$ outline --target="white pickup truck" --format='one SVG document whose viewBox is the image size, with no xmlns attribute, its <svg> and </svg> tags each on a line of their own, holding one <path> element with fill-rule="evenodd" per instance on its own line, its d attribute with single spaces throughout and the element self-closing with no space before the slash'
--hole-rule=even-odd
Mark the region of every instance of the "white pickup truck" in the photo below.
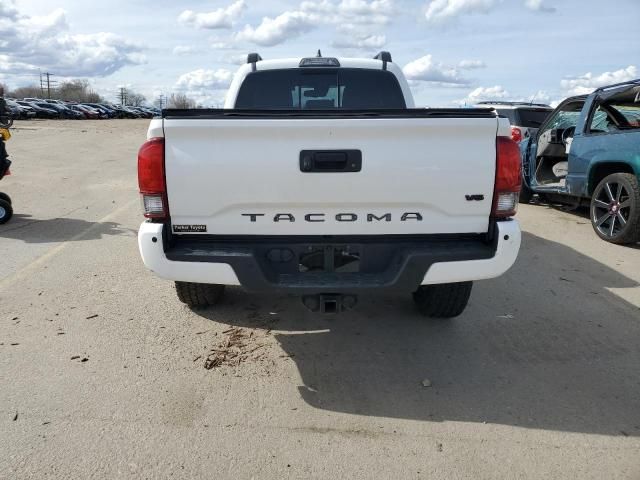
<svg viewBox="0 0 640 480">
<path fill-rule="evenodd" d="M 147 141 L 140 149 L 138 159 L 139 186 L 147 219 L 140 227 L 138 239 L 142 260 L 157 276 L 175 281 L 179 299 L 192 307 L 216 304 L 221 299 L 225 285 L 240 285 L 248 290 L 299 294 L 310 310 L 332 314 L 355 306 L 358 293 L 380 289 L 411 292 L 423 316 L 448 318 L 460 315 L 468 303 L 473 281 L 499 276 L 509 269 L 517 257 L 521 236 L 518 222 L 514 219 L 520 188 L 520 156 L 507 119 L 498 118 L 493 109 L 415 109 L 409 85 L 387 51 L 371 59 L 314 57 L 265 61 L 253 53 L 235 75 L 223 109 L 164 110 L 161 118 L 151 120 Z"/>
</svg>

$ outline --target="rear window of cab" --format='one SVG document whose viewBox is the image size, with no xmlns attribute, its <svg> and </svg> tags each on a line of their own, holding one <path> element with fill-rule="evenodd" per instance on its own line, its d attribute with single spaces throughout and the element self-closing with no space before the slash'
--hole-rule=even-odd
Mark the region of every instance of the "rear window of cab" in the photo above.
<svg viewBox="0 0 640 480">
<path fill-rule="evenodd" d="M 406 106 L 402 90 L 395 76 L 391 72 L 383 70 L 340 68 L 296 68 L 292 69 L 268 70 L 249 73 L 240 87 L 236 101 L 235 109 L 277 109 L 290 110 L 313 109 L 352 109 L 356 110 L 369 109 L 404 109 Z"/>
</svg>

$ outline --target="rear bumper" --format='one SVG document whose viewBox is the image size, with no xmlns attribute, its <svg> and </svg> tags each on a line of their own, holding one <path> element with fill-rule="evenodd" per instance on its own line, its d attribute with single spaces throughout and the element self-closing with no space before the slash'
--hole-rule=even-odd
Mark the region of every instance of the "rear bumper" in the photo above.
<svg viewBox="0 0 640 480">
<path fill-rule="evenodd" d="M 479 238 L 462 238 L 442 237 L 427 239 L 380 238 L 369 240 L 363 238 L 322 240 L 287 237 L 283 239 L 246 239 L 231 241 L 227 239 L 181 238 L 165 245 L 163 233 L 164 225 L 146 222 L 141 225 L 138 236 L 139 249 L 146 267 L 162 278 L 177 281 L 239 285 L 254 291 L 272 291 L 296 293 L 344 293 L 375 289 L 411 291 L 421 284 L 436 284 L 487 279 L 499 276 L 508 270 L 516 260 L 521 240 L 520 228 L 516 220 L 497 222 L 493 243 L 488 243 Z M 300 274 L 298 260 L 304 252 L 326 248 L 339 250 L 344 247 L 360 253 L 359 271 L 308 271 Z"/>
</svg>

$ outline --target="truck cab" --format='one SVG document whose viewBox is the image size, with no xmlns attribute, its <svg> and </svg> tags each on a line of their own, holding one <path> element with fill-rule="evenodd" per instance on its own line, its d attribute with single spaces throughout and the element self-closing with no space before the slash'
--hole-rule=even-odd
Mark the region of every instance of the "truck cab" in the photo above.
<svg viewBox="0 0 640 480">
<path fill-rule="evenodd" d="M 589 204 L 591 220 L 596 234 L 605 240 L 615 243 L 635 243 L 640 241 L 640 198 L 639 194 L 640 160 L 640 80 L 598 88 L 593 94 L 571 97 L 563 101 L 545 121 L 535 136 L 522 142 L 521 148 L 523 163 L 523 189 L 520 200 L 527 203 L 535 193 L 552 200 L 572 204 Z"/>
</svg>

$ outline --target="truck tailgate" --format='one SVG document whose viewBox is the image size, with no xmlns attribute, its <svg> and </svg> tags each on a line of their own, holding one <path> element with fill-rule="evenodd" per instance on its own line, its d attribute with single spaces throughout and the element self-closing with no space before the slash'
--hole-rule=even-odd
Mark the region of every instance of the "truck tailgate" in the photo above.
<svg viewBox="0 0 640 480">
<path fill-rule="evenodd" d="M 349 235 L 482 233 L 488 230 L 495 174 L 497 118 L 165 118 L 163 122 L 165 141 L 165 168 L 169 209 L 174 234 L 245 235 Z M 302 172 L 299 157 L 304 149 L 337 152 L 352 150 L 361 151 L 361 170 L 356 172 Z"/>
</svg>

